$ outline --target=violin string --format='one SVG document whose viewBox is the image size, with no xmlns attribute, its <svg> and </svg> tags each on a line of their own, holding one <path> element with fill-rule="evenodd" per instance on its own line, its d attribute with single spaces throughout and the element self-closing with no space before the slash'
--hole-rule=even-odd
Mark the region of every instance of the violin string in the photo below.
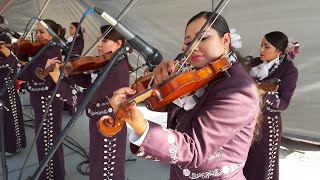
<svg viewBox="0 0 320 180">
<path fill-rule="evenodd" d="M 218 14 L 210 25 L 206 30 L 204 34 L 201 37 L 195 46 L 191 51 L 182 64 L 176 73 L 180 73 L 178 72 L 182 71 L 182 68 L 191 55 L 197 47 L 206 34 L 212 26 L 218 17 L 222 12 L 226 6 L 229 2 L 231 0 L 227 0 L 227 1 L 219 12 Z M 176 63 L 175 68 L 177 65 Z"/>
</svg>

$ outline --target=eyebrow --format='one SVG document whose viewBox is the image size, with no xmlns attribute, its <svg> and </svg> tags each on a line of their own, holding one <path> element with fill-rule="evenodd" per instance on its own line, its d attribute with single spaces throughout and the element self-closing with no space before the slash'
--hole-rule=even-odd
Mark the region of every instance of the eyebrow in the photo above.
<svg viewBox="0 0 320 180">
<path fill-rule="evenodd" d="M 185 40 L 192 37 L 188 36 L 187 36 L 184 38 Z M 207 32 L 205 31 L 207 30 L 202 30 L 200 34 L 203 33 Z M 206 33 L 211 33 L 209 31 Z"/>
</svg>

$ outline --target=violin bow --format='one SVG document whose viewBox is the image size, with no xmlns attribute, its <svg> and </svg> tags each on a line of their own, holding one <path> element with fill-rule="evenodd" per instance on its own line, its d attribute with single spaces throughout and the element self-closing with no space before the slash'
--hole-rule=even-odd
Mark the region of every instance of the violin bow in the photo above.
<svg viewBox="0 0 320 180">
<path fill-rule="evenodd" d="M 181 57 L 177 60 L 178 62 L 184 57 L 196 40 L 200 35 L 203 29 L 209 24 L 210 20 L 214 17 L 216 12 L 220 7 L 224 1 L 225 0 L 221 0 L 213 12 L 212 16 L 209 18 L 199 31 L 191 42 L 183 53 Z M 206 34 L 212 26 L 218 17 L 222 12 L 226 6 L 229 2 L 231 0 L 227 0 L 227 1 L 219 12 L 215 18 L 206 30 L 204 34 L 202 35 L 200 39 L 195 46 L 191 51 L 191 52 L 185 59 L 180 67 L 176 73 L 182 72 L 181 71 L 187 60 L 191 55 L 197 47 Z M 179 64 L 177 63 L 176 62 L 175 67 Z"/>
</svg>

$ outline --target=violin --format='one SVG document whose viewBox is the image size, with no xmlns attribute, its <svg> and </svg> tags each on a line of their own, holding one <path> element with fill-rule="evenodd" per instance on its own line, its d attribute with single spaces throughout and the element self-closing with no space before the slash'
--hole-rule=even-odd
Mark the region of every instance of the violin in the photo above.
<svg viewBox="0 0 320 180">
<path fill-rule="evenodd" d="M 139 78 L 130 86 L 131 89 L 136 90 L 137 93 L 141 92 L 146 89 L 147 89 L 153 77 L 153 73 L 151 72 L 146 75 Z M 176 66 L 174 71 L 176 72 L 181 66 L 181 65 L 185 65 L 184 60 L 177 62 L 178 65 Z M 184 69 L 184 71 L 190 71 L 191 69 L 191 67 L 190 66 L 186 66 Z M 146 71 L 145 72 L 146 74 Z"/>
<path fill-rule="evenodd" d="M 259 87 L 260 88 L 265 91 L 278 91 L 279 87 L 281 84 L 281 80 L 276 78 L 275 79 L 271 79 L 260 84 Z"/>
<path fill-rule="evenodd" d="M 97 57 L 87 56 L 80 58 L 71 62 L 68 62 L 67 64 L 67 68 L 66 70 L 68 75 L 72 75 L 77 74 L 88 71 L 92 70 L 96 70 L 101 68 L 107 65 L 107 64 L 112 57 L 113 55 L 114 54 L 110 52 L 103 55 Z M 44 79 L 48 74 L 54 70 L 55 66 L 53 63 L 52 65 L 43 70 L 42 68 L 37 68 L 35 71 L 36 76 L 40 79 Z M 64 66 L 64 64 L 66 63 L 61 63 L 59 64 L 59 68 L 65 67 Z"/>
<path fill-rule="evenodd" d="M 31 41 L 27 40 L 22 40 L 22 41 L 12 44 L 5 44 L 4 46 L 11 49 L 14 54 L 18 54 L 19 59 L 20 57 L 31 56 L 35 56 L 45 45 L 48 41 L 49 40 L 42 40 L 32 43 Z M 20 50 L 19 47 L 19 45 L 20 46 Z M 19 52 L 18 51 L 19 48 Z"/>
<path fill-rule="evenodd" d="M 142 101 L 145 101 L 148 108 L 152 110 L 156 110 L 170 103 L 176 99 L 180 97 L 196 90 L 204 86 L 231 67 L 231 66 L 226 58 L 222 58 L 218 60 L 213 62 L 201 69 L 197 70 L 192 70 L 182 73 L 175 74 L 174 76 L 170 76 L 167 80 L 159 84 L 152 86 L 141 91 L 143 89 L 139 89 L 141 92 L 131 97 L 121 104 L 119 110 L 115 114 L 115 119 L 107 115 L 101 117 L 97 124 L 98 129 L 103 135 L 107 137 L 111 137 L 121 130 L 126 118 L 130 116 L 129 110 L 133 105 Z M 143 88 L 142 84 L 139 88 Z M 144 80 L 139 82 L 145 82 Z"/>
</svg>

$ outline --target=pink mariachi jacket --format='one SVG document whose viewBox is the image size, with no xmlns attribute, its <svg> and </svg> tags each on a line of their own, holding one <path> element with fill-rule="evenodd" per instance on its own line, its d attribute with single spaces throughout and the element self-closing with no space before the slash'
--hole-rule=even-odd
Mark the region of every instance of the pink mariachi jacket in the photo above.
<svg viewBox="0 0 320 180">
<path fill-rule="evenodd" d="M 168 129 L 150 121 L 149 124 L 149 130 L 141 146 L 139 147 L 131 143 L 131 151 L 136 155 L 143 158 L 166 163 L 171 163 L 170 179 L 230 179 L 234 180 L 245 179 L 242 172 L 251 143 L 256 122 L 260 110 L 259 103 L 259 98 L 256 86 L 250 75 L 246 72 L 240 62 L 236 61 L 229 70 L 231 77 L 225 79 L 208 86 L 205 93 L 201 96 L 196 105 L 192 110 L 186 111 L 172 104 L 167 106 L 168 116 Z"/>
</svg>

